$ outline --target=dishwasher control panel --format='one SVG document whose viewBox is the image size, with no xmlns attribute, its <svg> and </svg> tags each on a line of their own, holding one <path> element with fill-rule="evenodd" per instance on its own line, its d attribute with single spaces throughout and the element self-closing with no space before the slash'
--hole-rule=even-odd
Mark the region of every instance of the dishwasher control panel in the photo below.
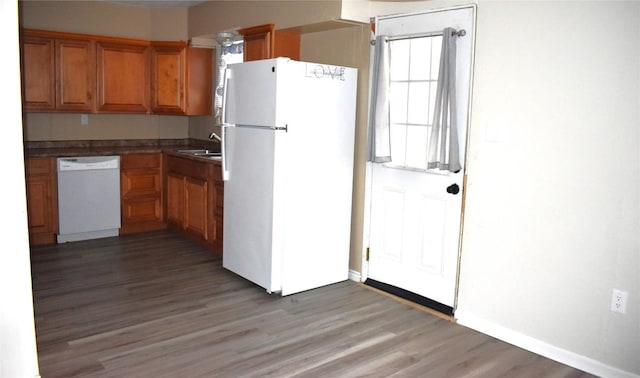
<svg viewBox="0 0 640 378">
<path fill-rule="evenodd" d="M 58 171 L 98 170 L 103 169 L 119 169 L 119 156 L 88 156 L 86 157 L 72 157 L 58 158 Z"/>
</svg>

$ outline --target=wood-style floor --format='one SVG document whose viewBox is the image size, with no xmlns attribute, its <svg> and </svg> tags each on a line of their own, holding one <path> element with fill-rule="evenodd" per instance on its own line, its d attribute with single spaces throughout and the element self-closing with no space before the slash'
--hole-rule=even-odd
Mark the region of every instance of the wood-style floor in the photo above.
<svg viewBox="0 0 640 378">
<path fill-rule="evenodd" d="M 41 376 L 46 377 L 358 377 L 362 376 L 383 377 L 583 377 L 587 374 L 507 344 L 402 303 L 350 281 L 286 297 L 267 294 L 264 290 L 222 268 L 220 258 L 185 239 L 167 231 L 32 248 L 32 262 L 37 341 Z"/>
</svg>

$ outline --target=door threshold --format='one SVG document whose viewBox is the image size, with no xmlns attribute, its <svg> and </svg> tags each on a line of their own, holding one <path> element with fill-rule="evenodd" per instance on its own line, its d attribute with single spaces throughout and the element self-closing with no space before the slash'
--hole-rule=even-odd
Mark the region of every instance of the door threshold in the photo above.
<svg viewBox="0 0 640 378">
<path fill-rule="evenodd" d="M 371 279 L 366 279 L 364 282 L 358 283 L 362 286 L 415 308 L 429 313 L 443 319 L 455 323 L 453 308 L 401 288 Z"/>
</svg>

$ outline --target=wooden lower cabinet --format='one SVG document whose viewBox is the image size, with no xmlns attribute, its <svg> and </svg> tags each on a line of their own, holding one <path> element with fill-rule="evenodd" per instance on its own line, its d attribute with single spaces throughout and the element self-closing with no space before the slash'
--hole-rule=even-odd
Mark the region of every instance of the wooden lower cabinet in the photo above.
<svg viewBox="0 0 640 378">
<path fill-rule="evenodd" d="M 185 180 L 185 217 L 184 226 L 186 230 L 201 237 L 205 240 L 209 240 L 210 234 L 208 228 L 208 196 L 209 190 L 207 181 L 201 179 L 186 177 Z"/>
<path fill-rule="evenodd" d="M 220 253 L 222 253 L 223 243 L 223 218 L 224 196 L 224 182 L 222 179 L 222 167 L 220 163 L 213 166 L 213 188 L 215 192 L 214 196 L 215 200 L 214 205 L 214 234 L 212 242 L 214 249 Z"/>
<path fill-rule="evenodd" d="M 166 221 L 180 228 L 184 228 L 185 218 L 185 176 L 168 172 L 166 180 L 166 215 L 167 213 Z"/>
<path fill-rule="evenodd" d="M 193 159 L 167 155 L 166 160 L 166 220 L 169 228 L 180 231 L 192 239 L 204 244 L 218 253 L 222 253 L 222 212 L 219 206 L 222 202 L 222 182 L 219 162 L 198 161 Z"/>
<path fill-rule="evenodd" d="M 164 229 L 168 227 L 181 232 L 192 239 L 202 243 L 217 253 L 222 253 L 223 217 L 223 185 L 220 162 L 200 160 L 158 153 L 134 153 L 121 155 L 121 224 L 120 235 Z M 55 244 L 58 230 L 57 183 L 56 157 L 29 157 L 25 162 L 28 221 L 30 242 L 32 246 L 38 245 Z"/>
<path fill-rule="evenodd" d="M 56 241 L 56 235 L 58 228 L 56 162 L 56 158 L 27 158 L 25 162 L 27 206 L 29 237 L 31 245 L 39 245 L 54 244 Z"/>
<path fill-rule="evenodd" d="M 121 156 L 121 225 L 120 234 L 126 234 L 163 229 L 167 227 L 163 220 L 162 192 L 162 153 L 143 153 L 141 154 L 125 154 Z"/>
</svg>

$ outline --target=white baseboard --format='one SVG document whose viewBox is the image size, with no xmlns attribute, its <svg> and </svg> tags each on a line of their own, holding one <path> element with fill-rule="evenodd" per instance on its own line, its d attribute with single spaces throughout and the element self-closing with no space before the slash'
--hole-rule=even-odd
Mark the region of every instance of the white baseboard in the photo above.
<svg viewBox="0 0 640 378">
<path fill-rule="evenodd" d="M 458 324 L 462 325 L 537 354 L 600 377 L 623 378 L 640 378 L 640 375 L 629 372 L 610 366 L 598 361 L 552 345 L 504 327 L 463 311 L 458 310 L 455 314 Z"/>
<path fill-rule="evenodd" d="M 361 273 L 357 271 L 350 269 L 349 272 L 349 279 L 356 282 L 361 282 Z"/>
</svg>

